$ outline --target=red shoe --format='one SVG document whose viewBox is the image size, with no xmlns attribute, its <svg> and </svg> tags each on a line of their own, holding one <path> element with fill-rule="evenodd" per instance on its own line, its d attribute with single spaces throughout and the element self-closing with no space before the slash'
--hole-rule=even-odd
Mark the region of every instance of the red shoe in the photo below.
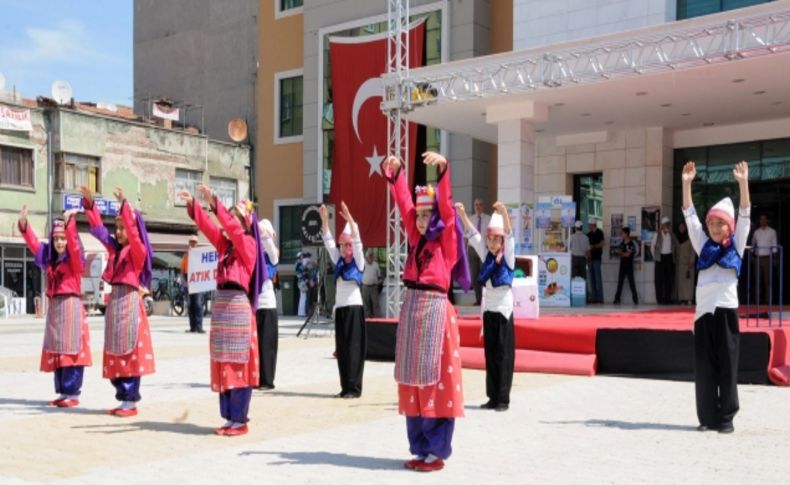
<svg viewBox="0 0 790 485">
<path fill-rule="evenodd" d="M 59 406 L 61 402 L 65 400 L 65 398 L 61 397 L 49 402 L 48 405 L 57 407 Z"/>
<path fill-rule="evenodd" d="M 416 465 L 423 463 L 424 459 L 418 459 L 414 459 L 408 460 L 404 462 L 404 467 L 407 469 L 416 469 Z"/>
<path fill-rule="evenodd" d="M 65 400 L 60 400 L 56 405 L 57 407 L 66 408 L 70 408 L 78 406 L 80 402 L 79 401 L 78 399 L 63 399 Z"/>
<path fill-rule="evenodd" d="M 136 407 L 131 409 L 115 408 L 110 410 L 107 412 L 111 415 L 119 417 L 129 417 L 136 416 L 138 413 Z"/>
<path fill-rule="evenodd" d="M 444 468 L 444 463 L 442 459 L 437 459 L 430 463 L 423 461 L 415 465 L 414 470 L 422 472 L 427 472 L 438 471 Z"/>
<path fill-rule="evenodd" d="M 248 427 L 245 423 L 243 426 L 235 428 L 231 427 L 227 428 L 226 429 L 223 434 L 225 436 L 238 436 L 243 435 L 248 433 Z"/>
<path fill-rule="evenodd" d="M 230 427 L 223 426 L 223 427 L 216 428 L 214 431 L 215 434 L 220 436 L 225 435 L 225 433 Z"/>
</svg>

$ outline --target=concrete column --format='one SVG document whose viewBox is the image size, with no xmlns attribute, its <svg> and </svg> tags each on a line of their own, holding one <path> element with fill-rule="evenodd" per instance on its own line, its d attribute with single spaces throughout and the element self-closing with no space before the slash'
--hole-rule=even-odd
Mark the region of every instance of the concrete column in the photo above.
<svg viewBox="0 0 790 485">
<path fill-rule="evenodd" d="M 547 106 L 531 101 L 513 103 L 489 106 L 486 112 L 486 121 L 490 123 L 496 123 L 498 130 L 498 163 L 497 168 L 498 188 L 497 195 L 499 200 L 506 204 L 534 204 L 535 190 L 535 132 L 534 123 L 545 121 L 548 117 L 548 110 Z"/>
<path fill-rule="evenodd" d="M 497 196 L 499 200 L 506 204 L 534 204 L 535 142 L 535 131 L 533 123 L 529 120 L 523 119 L 500 121 L 498 125 L 498 187 Z"/>
</svg>

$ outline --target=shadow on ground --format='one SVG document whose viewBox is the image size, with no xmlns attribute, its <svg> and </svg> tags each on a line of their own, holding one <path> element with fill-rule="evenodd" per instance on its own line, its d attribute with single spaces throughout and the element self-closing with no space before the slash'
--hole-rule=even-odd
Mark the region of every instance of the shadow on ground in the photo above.
<svg viewBox="0 0 790 485">
<path fill-rule="evenodd" d="M 141 431 L 147 431 L 164 432 L 191 435 L 214 435 L 214 428 L 187 423 L 162 422 L 144 421 L 124 421 L 112 424 L 73 426 L 72 429 L 86 430 L 89 433 L 118 434 Z"/>
<path fill-rule="evenodd" d="M 6 398 L 0 398 L 0 411 L 12 411 L 16 414 L 26 414 L 30 415 L 49 414 L 59 414 L 63 413 L 89 415 L 99 415 L 106 414 L 106 410 L 100 409 L 92 409 L 80 407 L 66 408 L 61 408 L 49 405 L 49 401 Z"/>
<path fill-rule="evenodd" d="M 592 419 L 588 420 L 558 421 L 541 421 L 542 424 L 552 424 L 571 425 L 578 424 L 590 427 L 594 427 L 615 428 L 625 430 L 652 430 L 675 431 L 696 431 L 696 426 L 645 422 L 631 422 L 615 420 Z"/>
<path fill-rule="evenodd" d="M 357 456 L 340 453 L 322 452 L 279 452 L 257 451 L 246 451 L 239 453 L 239 456 L 266 455 L 280 456 L 282 460 L 269 462 L 266 465 L 285 465 L 289 464 L 310 465 L 332 465 L 341 467 L 371 470 L 380 470 L 403 469 L 403 460 L 365 456 Z"/>
</svg>

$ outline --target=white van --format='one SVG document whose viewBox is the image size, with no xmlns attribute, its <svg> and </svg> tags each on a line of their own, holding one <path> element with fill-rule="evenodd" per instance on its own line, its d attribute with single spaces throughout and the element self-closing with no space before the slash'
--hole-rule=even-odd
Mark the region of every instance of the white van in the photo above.
<svg viewBox="0 0 790 485">
<path fill-rule="evenodd" d="M 98 310 L 103 314 L 111 291 L 111 286 L 102 280 L 102 273 L 106 264 L 107 252 L 90 252 L 85 254 L 86 260 L 85 269 L 81 280 L 82 300 L 87 313 L 89 313 L 93 310 Z"/>
</svg>

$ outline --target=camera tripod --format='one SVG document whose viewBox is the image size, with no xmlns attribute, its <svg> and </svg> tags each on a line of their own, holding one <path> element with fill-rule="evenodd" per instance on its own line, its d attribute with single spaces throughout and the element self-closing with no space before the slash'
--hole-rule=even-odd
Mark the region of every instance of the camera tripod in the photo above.
<svg viewBox="0 0 790 485">
<path fill-rule="evenodd" d="M 298 338 L 306 329 L 305 338 L 309 338 L 310 333 L 313 328 L 317 329 L 319 325 L 332 323 L 332 320 L 321 316 L 327 314 L 326 307 L 326 299 L 323 294 L 325 290 L 324 279 L 326 276 L 326 265 L 328 256 L 324 248 L 319 248 L 317 260 L 318 270 L 318 282 L 315 290 L 317 295 L 315 303 L 308 309 L 308 313 L 306 318 L 296 335 Z M 334 328 L 330 327 L 330 333 Z"/>
</svg>

